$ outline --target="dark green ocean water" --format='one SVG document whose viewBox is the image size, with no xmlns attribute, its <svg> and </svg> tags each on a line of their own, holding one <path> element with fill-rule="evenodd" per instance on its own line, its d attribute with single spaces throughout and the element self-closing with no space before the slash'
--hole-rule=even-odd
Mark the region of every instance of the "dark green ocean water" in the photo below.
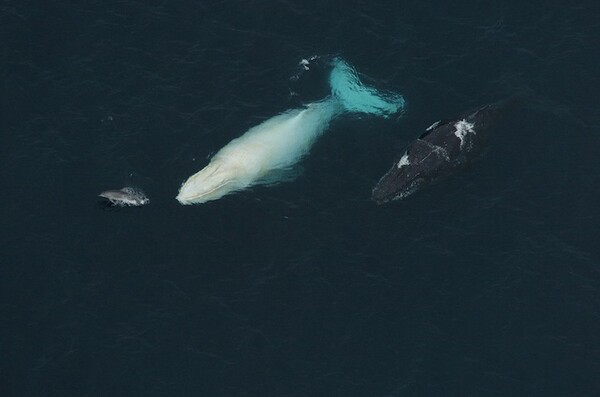
<svg viewBox="0 0 600 397">
<path fill-rule="evenodd" d="M 600 396 L 600 112 L 598 108 L 600 45 L 600 8 L 595 1 L 457 1 L 448 3 L 420 1 L 25 1 L 2 1 L 0 7 L 1 149 L 0 306 L 0 396 L 20 396 L 588 396 Z M 183 207 L 174 199 L 183 180 L 204 166 L 211 154 L 252 126 L 295 105 L 287 84 L 299 60 L 312 54 L 340 54 L 378 86 L 403 93 L 409 106 L 403 115 L 390 120 L 349 117 L 336 120 L 301 163 L 301 175 L 294 181 L 268 187 L 258 187 L 203 205 Z M 433 122 L 517 93 L 528 99 L 504 117 L 483 156 L 466 171 L 392 205 L 376 206 L 370 199 L 371 189 L 406 145 Z M 98 192 L 131 184 L 144 189 L 152 201 L 143 208 L 110 209 L 99 204 Z"/>
</svg>

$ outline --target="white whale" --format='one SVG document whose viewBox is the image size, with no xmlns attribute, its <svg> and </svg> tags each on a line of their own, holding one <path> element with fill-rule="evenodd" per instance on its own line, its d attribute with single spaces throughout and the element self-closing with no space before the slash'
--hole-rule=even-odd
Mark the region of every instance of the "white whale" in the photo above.
<svg viewBox="0 0 600 397">
<path fill-rule="evenodd" d="M 345 112 L 362 112 L 386 117 L 404 109 L 405 101 L 401 95 L 380 92 L 362 84 L 353 68 L 340 58 L 332 58 L 329 79 L 331 95 L 320 101 L 311 103 L 300 109 L 292 109 L 273 117 L 250 129 L 243 135 L 233 140 L 214 155 L 207 166 L 187 179 L 180 189 L 177 199 L 183 205 L 202 203 L 218 199 L 228 194 L 262 183 L 272 183 L 282 179 L 286 170 L 290 170 L 302 157 L 308 153 L 315 140 L 325 131 L 332 120 Z M 309 70 L 311 66 L 318 58 L 314 57 L 309 60 L 302 60 L 301 65 L 304 70 Z"/>
</svg>

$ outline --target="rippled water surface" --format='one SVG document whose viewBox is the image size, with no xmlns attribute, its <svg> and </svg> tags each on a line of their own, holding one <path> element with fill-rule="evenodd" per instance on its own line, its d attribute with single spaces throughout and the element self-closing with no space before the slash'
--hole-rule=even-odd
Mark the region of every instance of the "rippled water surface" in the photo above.
<svg viewBox="0 0 600 397">
<path fill-rule="evenodd" d="M 0 388 L 6 396 L 600 396 L 600 257 L 599 253 L 600 113 L 598 109 L 600 8 L 595 1 L 555 2 L 292 1 L 9 1 L 0 4 L 2 81 L 0 311 Z M 260 122 L 297 104 L 288 87 L 299 60 L 314 54 L 339 54 L 353 64 L 370 84 L 404 94 L 408 105 L 405 114 L 388 120 L 351 116 L 337 119 L 300 164 L 300 175 L 291 182 L 259 187 L 198 206 L 182 206 L 174 199 L 183 180 L 204 166 L 217 149 Z M 370 198 L 372 188 L 407 144 L 435 121 L 514 94 L 525 100 L 504 116 L 483 156 L 465 171 L 391 205 L 377 206 Z M 98 202 L 98 192 L 137 185 L 152 199 L 141 208 L 109 208 Z"/>
</svg>

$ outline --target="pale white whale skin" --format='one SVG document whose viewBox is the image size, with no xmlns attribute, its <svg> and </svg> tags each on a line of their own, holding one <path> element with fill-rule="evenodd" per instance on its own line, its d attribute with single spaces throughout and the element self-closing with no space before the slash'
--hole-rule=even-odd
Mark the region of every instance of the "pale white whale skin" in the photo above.
<svg viewBox="0 0 600 397">
<path fill-rule="evenodd" d="M 300 61 L 302 75 L 297 75 L 295 81 L 306 81 L 299 77 L 310 76 L 321 71 L 328 71 L 329 95 L 321 101 L 313 102 L 302 108 L 290 110 L 266 120 L 232 141 L 216 153 L 207 166 L 192 176 L 182 185 L 176 198 L 183 205 L 203 203 L 220 198 L 230 193 L 244 189 L 256 184 L 277 182 L 282 180 L 282 176 L 296 164 L 310 149 L 315 140 L 325 131 L 333 119 L 345 112 L 361 112 L 386 117 L 403 109 L 405 102 L 401 95 L 378 91 L 361 83 L 355 70 L 339 57 L 331 58 L 314 57 Z"/>
<path fill-rule="evenodd" d="M 283 170 L 288 169 L 298 162 L 310 149 L 316 138 L 323 133 L 333 118 L 343 110 L 333 98 L 322 102 L 312 103 L 305 108 L 292 110 L 276 116 L 250 129 L 243 135 L 233 140 L 214 155 L 207 166 L 189 178 L 180 189 L 177 199 L 181 204 L 196 204 L 218 199 L 227 194 L 246 188 L 251 185 L 270 182 L 269 175 L 275 170 Z"/>
</svg>

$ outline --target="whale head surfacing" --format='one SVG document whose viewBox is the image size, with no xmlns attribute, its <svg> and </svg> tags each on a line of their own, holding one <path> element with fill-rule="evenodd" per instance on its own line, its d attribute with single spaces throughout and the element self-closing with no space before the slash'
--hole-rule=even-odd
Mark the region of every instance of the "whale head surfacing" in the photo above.
<svg viewBox="0 0 600 397">
<path fill-rule="evenodd" d="M 416 140 L 409 144 L 401 158 L 397 161 L 379 181 L 372 191 L 372 198 L 378 205 L 404 198 L 419 190 L 432 182 L 462 169 L 478 155 L 486 144 L 489 133 L 493 128 L 501 111 L 505 110 L 512 102 L 503 101 L 481 107 L 475 111 L 466 113 L 458 118 L 438 121 L 430 126 Z"/>
<path fill-rule="evenodd" d="M 322 133 L 332 118 L 336 116 L 338 107 L 328 102 L 310 104 L 305 109 L 294 109 L 275 116 L 252 128 L 243 135 L 233 140 L 215 154 L 207 166 L 189 178 L 181 187 L 177 199 L 182 205 L 197 204 L 218 199 L 228 194 L 245 189 L 249 186 L 271 182 L 269 176 L 290 169 L 307 153 L 315 139 Z"/>
<path fill-rule="evenodd" d="M 231 164 L 225 164 L 219 161 L 213 161 L 200 171 L 188 178 L 181 188 L 176 198 L 181 204 L 187 205 L 203 203 L 221 198 L 228 194 L 245 188 L 248 184 L 244 171 L 240 172 L 238 168 Z"/>
</svg>

